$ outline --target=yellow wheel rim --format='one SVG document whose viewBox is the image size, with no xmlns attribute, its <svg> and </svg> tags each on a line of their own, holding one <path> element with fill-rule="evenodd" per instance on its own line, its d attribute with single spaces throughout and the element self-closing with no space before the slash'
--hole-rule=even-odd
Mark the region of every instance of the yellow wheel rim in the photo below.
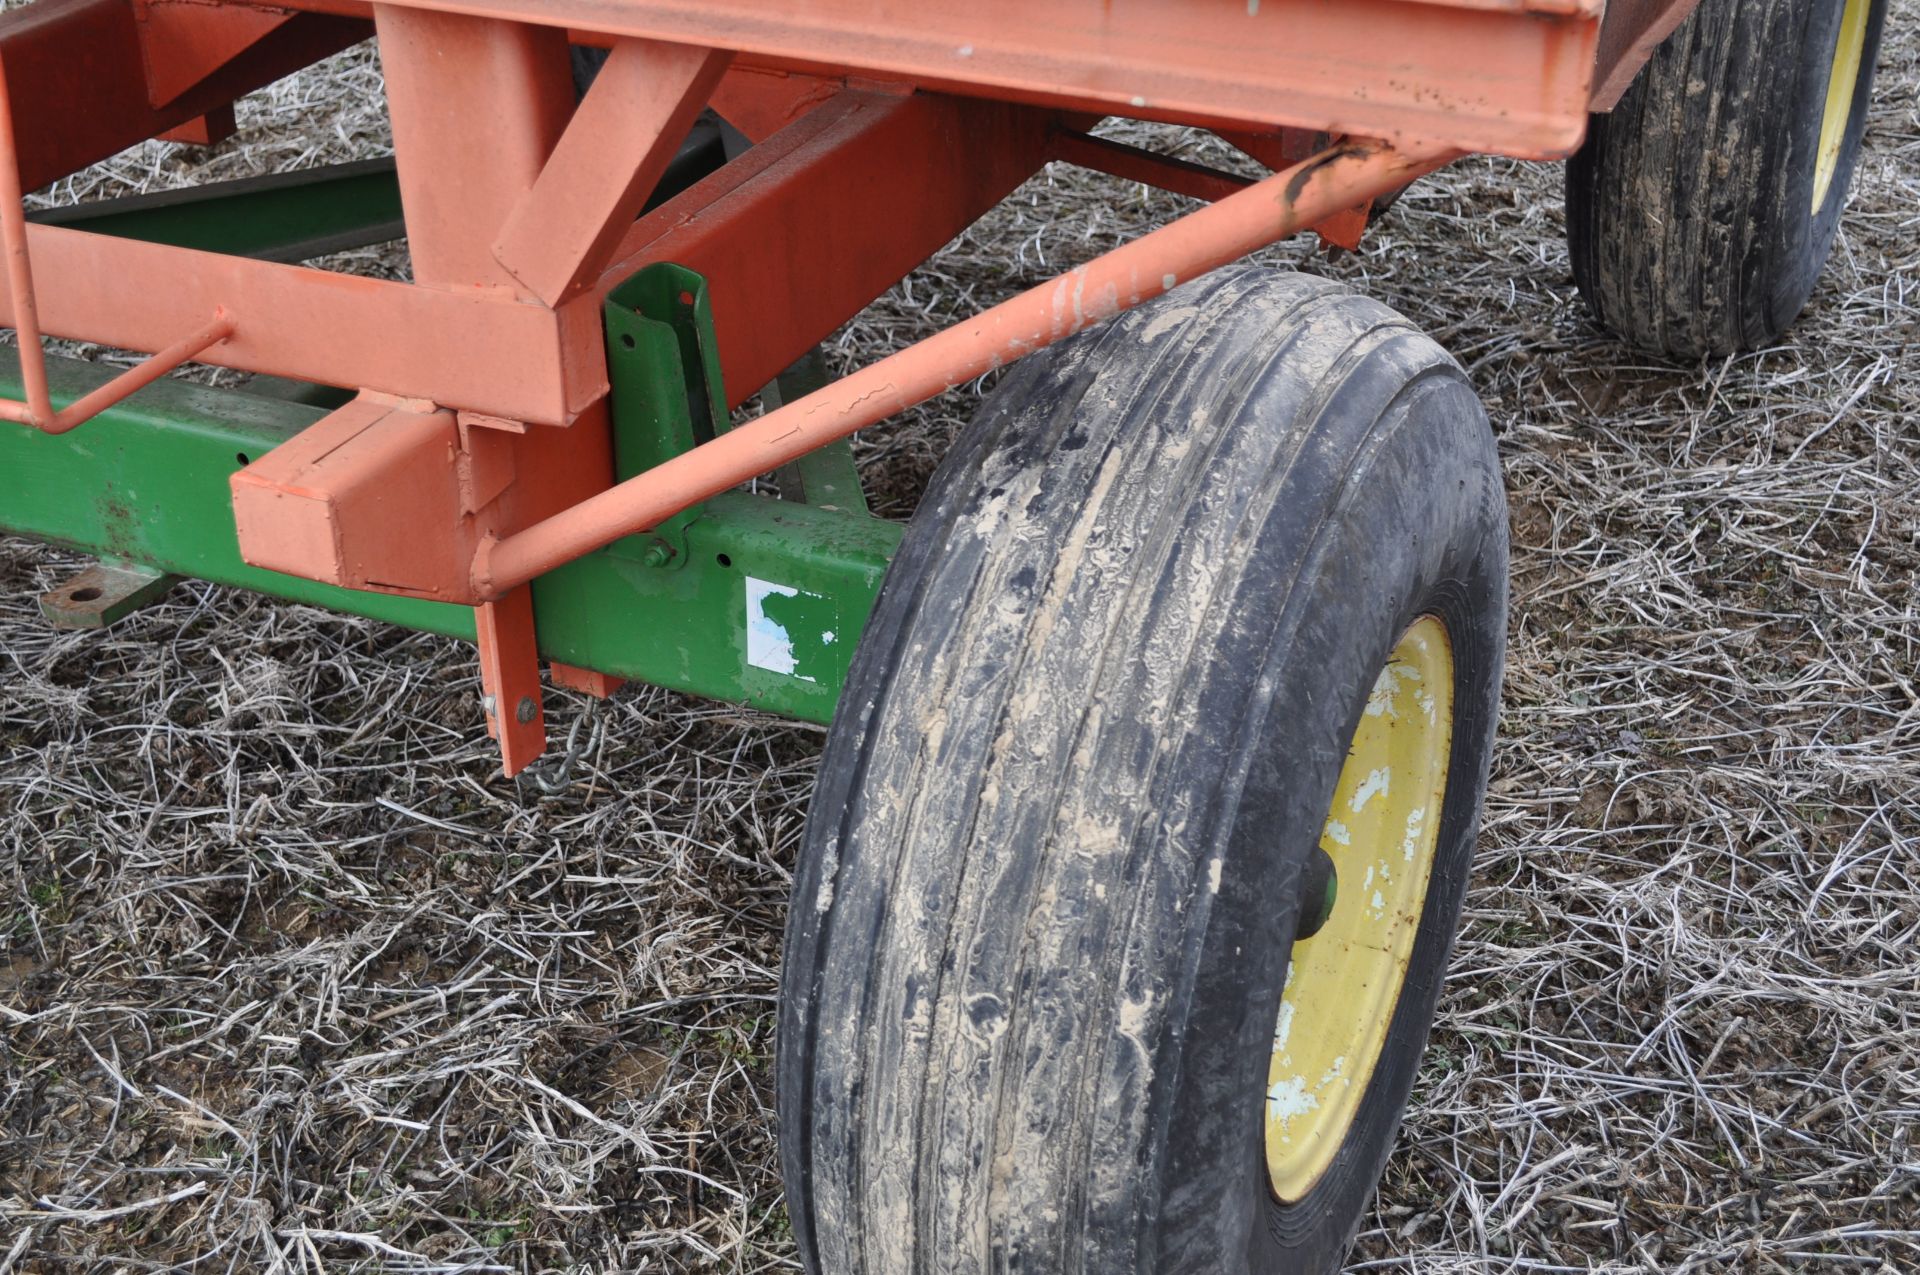
<svg viewBox="0 0 1920 1275">
<path fill-rule="evenodd" d="M 1453 715 L 1453 658 L 1446 628 L 1435 616 L 1425 616 L 1403 634 L 1375 682 L 1348 753 L 1320 840 L 1336 871 L 1332 908 L 1317 933 L 1295 942 L 1273 1041 L 1265 1109 L 1265 1151 L 1274 1195 L 1286 1202 L 1301 1200 L 1327 1170 L 1350 1128 L 1385 1042 L 1424 908 L 1432 868 L 1448 767 Z"/>
<path fill-rule="evenodd" d="M 1847 0 L 1830 72 L 1817 151 L 1812 208 L 1816 214 L 1825 204 L 1837 172 L 1862 66 L 1871 0 Z"/>
</svg>

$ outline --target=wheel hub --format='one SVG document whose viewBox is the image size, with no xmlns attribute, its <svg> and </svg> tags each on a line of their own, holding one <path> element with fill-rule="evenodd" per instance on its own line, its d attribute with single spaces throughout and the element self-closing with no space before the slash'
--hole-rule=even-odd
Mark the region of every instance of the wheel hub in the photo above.
<svg viewBox="0 0 1920 1275">
<path fill-rule="evenodd" d="M 1424 616 L 1404 633 L 1376 680 L 1351 744 L 1316 853 L 1303 877 L 1303 923 L 1296 939 L 1273 1040 L 1265 1114 L 1265 1153 L 1272 1192 L 1286 1203 L 1302 1199 L 1330 1166 L 1353 1121 L 1387 1037 L 1425 903 L 1435 851 L 1452 735 L 1453 657 L 1446 629 L 1436 616 Z"/>
</svg>

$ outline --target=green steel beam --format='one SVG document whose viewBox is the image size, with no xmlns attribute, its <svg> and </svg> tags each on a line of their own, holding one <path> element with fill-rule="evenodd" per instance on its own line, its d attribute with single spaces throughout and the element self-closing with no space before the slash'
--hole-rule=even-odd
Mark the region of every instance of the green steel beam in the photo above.
<svg viewBox="0 0 1920 1275">
<path fill-rule="evenodd" d="M 473 638 L 472 612 L 465 608 L 327 586 L 246 565 L 240 558 L 231 505 L 229 475 L 325 415 L 319 408 L 166 378 L 67 434 L 55 435 L 0 422 L 0 529 L 179 575 L 200 578 L 429 631 Z M 108 380 L 114 368 L 52 357 L 46 360 L 55 403 L 62 406 Z M 0 395 L 21 396 L 17 350 L 0 350 Z"/>
<path fill-rule="evenodd" d="M 638 536 L 616 543 L 534 581 L 534 606 L 541 649 L 549 658 L 824 724 L 831 719 L 856 645 L 899 537 L 898 525 L 743 492 L 731 492 L 709 501 L 685 527 L 685 557 L 673 566 L 652 565 Z"/>
<path fill-rule="evenodd" d="M 386 158 L 274 174 L 78 204 L 29 214 L 30 221 L 157 243 L 282 262 L 304 261 L 336 252 L 405 238 L 400 192 L 393 159 Z M 696 127 L 674 158 L 646 203 L 649 210 L 691 186 L 724 163 L 724 149 L 717 128 Z"/>
<path fill-rule="evenodd" d="M 533 582 L 540 650 L 550 659 L 818 723 L 830 720 L 856 641 L 901 534 L 898 526 L 866 515 L 731 491 L 680 517 L 658 534 L 630 537 Z M 329 586 L 251 567 L 240 560 L 227 483 L 231 473 L 322 417 L 322 408 L 281 398 L 163 380 L 69 434 L 55 436 L 0 423 L 0 530 L 89 551 L 104 557 L 471 640 L 470 609 Z M 659 356 L 663 339 L 673 354 L 635 389 L 635 354 L 616 339 L 615 381 L 628 387 L 614 402 L 625 465 L 643 463 L 633 441 L 651 427 L 676 435 L 688 425 L 687 381 L 678 367 L 680 333 L 669 323 L 653 323 L 651 352 Z M 111 371 L 91 363 L 49 359 L 55 399 L 63 405 L 106 380 Z M 17 354 L 0 349 L 0 395 L 20 393 Z"/>
<path fill-rule="evenodd" d="M 392 159 L 384 159 L 318 168 L 75 205 L 31 214 L 32 221 L 139 240 L 282 262 L 296 262 L 347 249 L 404 238 L 400 193 Z"/>
</svg>

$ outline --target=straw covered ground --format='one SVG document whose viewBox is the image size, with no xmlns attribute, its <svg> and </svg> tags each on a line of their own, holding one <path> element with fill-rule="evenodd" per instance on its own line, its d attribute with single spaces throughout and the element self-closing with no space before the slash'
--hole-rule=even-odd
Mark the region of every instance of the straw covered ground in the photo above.
<svg viewBox="0 0 1920 1275">
<path fill-rule="evenodd" d="M 104 634 L 58 634 L 40 624 L 34 596 L 74 569 L 71 554 L 0 540 L 0 1271 L 533 1270 L 771 1271 L 795 1269 L 778 1182 L 770 1100 L 773 1010 L 786 895 L 822 734 L 736 709 L 632 687 L 601 708 L 565 692 L 550 700 L 558 740 L 579 723 L 580 759 L 555 793 L 498 778 L 469 651 L 458 644 L 192 583 Z M 1477 877 L 1427 1066 L 1353 1269 L 1419 1272 L 1920 1271 L 1920 199 L 1920 0 L 1895 0 L 1854 201 L 1811 311 L 1781 347 L 1704 366 L 1670 366 L 1625 351 L 1583 316 L 1569 278 L 1557 167 L 1475 159 L 1415 187 L 1386 217 L 1363 254 L 1332 260 L 1299 243 L 1271 252 L 1274 263 L 1336 275 L 1415 316 L 1470 369 L 1500 438 L 1513 509 L 1514 589 L 1506 705 Z M 1181 201 L 1059 168 L 1042 176 L 840 333 L 829 353 L 852 367 L 1157 224 Z M 242 134 L 208 155 L 148 146 L 39 196 L 57 202 L 376 154 L 386 141 L 377 67 L 363 48 L 242 105 Z M 861 454 L 882 507 L 902 514 L 980 391 L 975 386 L 868 434 Z M 1160 130 L 1154 144 L 1228 163 L 1217 143 Z M 391 271 L 394 257 L 369 251 L 337 266 Z"/>
</svg>

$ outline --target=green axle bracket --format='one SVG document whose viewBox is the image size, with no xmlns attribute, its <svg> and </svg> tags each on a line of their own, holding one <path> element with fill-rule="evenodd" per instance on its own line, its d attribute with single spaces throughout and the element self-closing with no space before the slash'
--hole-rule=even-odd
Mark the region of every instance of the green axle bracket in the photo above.
<svg viewBox="0 0 1920 1275">
<path fill-rule="evenodd" d="M 903 531 L 868 514 L 844 442 L 781 472 L 782 499 L 756 490 L 726 492 L 646 533 L 624 538 L 532 582 L 539 650 L 551 660 L 823 724 L 832 717 L 856 643 Z M 68 435 L 0 425 L 0 530 L 76 548 L 146 571 L 199 578 L 418 629 L 473 639 L 472 609 L 326 585 L 249 566 L 240 559 L 228 485 L 229 475 L 321 418 L 333 398 L 260 378 L 247 390 L 215 390 L 179 380 L 159 381 Z M 705 281 L 693 272 L 662 263 L 645 269 L 609 297 L 606 314 L 616 460 L 620 478 L 639 472 L 728 428 Z M 67 403 L 108 380 L 111 371 L 90 363 L 48 359 L 55 401 Z M 0 349 L 0 394 L 20 394 L 17 354 Z M 792 395 L 818 370 L 797 366 L 779 392 Z"/>
<path fill-rule="evenodd" d="M 542 650 L 551 658 L 821 723 L 829 720 L 887 565 L 899 545 L 901 527 L 870 516 L 855 481 L 835 484 L 782 481 L 782 495 L 830 495 L 833 499 L 781 499 L 756 491 L 731 491 L 550 573 L 534 582 L 535 620 Z M 706 282 L 702 276 L 669 262 L 647 267 L 609 295 L 605 308 L 616 474 L 624 480 L 711 439 L 729 427 Z M 817 469 L 853 475 L 851 452 L 843 441 L 809 458 Z M 645 651 L 644 672 L 628 672 L 633 651 Z"/>
</svg>

